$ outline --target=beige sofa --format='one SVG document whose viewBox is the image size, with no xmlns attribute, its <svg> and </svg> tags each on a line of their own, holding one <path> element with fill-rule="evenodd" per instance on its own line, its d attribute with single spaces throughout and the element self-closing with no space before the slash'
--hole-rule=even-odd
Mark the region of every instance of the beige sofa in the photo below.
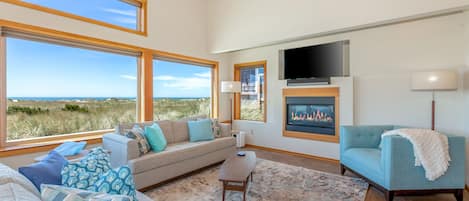
<svg viewBox="0 0 469 201">
<path fill-rule="evenodd" d="M 235 142 L 235 138 L 231 137 L 231 128 L 229 124 L 220 124 L 221 128 L 221 137 L 218 137 L 211 141 L 189 142 L 189 133 L 187 124 L 187 120 L 170 121 L 164 120 L 155 122 L 161 127 L 168 143 L 167 148 L 163 151 L 158 153 L 150 152 L 142 156 L 139 156 L 138 146 L 136 141 L 120 134 L 131 128 L 136 124 L 124 124 L 117 127 L 115 133 L 107 134 L 103 136 L 103 147 L 111 152 L 111 163 L 113 167 L 124 165 L 128 165 L 132 170 L 137 189 L 143 189 L 170 179 L 193 171 L 222 161 L 228 156 L 236 151 Z M 136 123 L 142 127 L 146 125 L 152 125 L 153 121 L 152 122 Z"/>
</svg>

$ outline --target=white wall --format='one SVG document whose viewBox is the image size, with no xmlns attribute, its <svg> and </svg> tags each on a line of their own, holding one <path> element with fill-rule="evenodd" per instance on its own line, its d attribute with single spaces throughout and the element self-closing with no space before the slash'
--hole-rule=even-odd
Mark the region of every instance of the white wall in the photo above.
<svg viewBox="0 0 469 201">
<path fill-rule="evenodd" d="M 278 80 L 278 50 L 342 40 L 350 40 L 350 71 L 355 81 L 354 102 L 355 124 L 393 124 L 420 127 L 430 127 L 431 97 L 431 92 L 414 92 L 410 90 L 410 76 L 412 72 L 417 71 L 436 69 L 462 69 L 464 62 L 463 25 L 465 21 L 463 13 L 441 17 L 392 25 L 304 40 L 239 51 L 231 53 L 231 64 L 261 60 L 267 60 L 267 92 L 267 123 L 236 121 L 235 126 L 242 130 L 254 130 L 254 135 L 248 136 L 247 143 L 337 159 L 339 155 L 339 148 L 337 144 L 283 137 L 282 132 L 281 90 L 285 85 L 285 81 Z M 461 86 L 458 91 L 442 92 L 437 92 L 437 109 L 436 126 L 438 130 L 459 135 L 465 135 L 465 124 L 463 108 L 464 104 L 463 90 Z"/>
<path fill-rule="evenodd" d="M 207 8 L 205 0 L 152 0 L 148 2 L 148 37 L 141 36 L 75 20 L 20 7 L 5 3 L 0 2 L 0 19 L 8 20 L 33 25 L 99 38 L 128 44 L 192 56 L 202 58 L 220 61 L 220 80 L 225 80 L 228 73 L 225 61 L 225 55 L 213 55 L 208 53 L 207 48 Z M 0 158 L 0 163 L 5 163 L 15 167 L 32 162 L 32 158 L 38 154 L 29 155 L 7 158 Z M 222 94 L 220 105 L 222 112 L 221 119 L 229 119 L 228 112 L 229 108 L 221 107 L 228 105 L 229 98 Z"/>
<path fill-rule="evenodd" d="M 292 1 L 282 0 L 209 0 L 209 16 L 210 51 L 215 52 L 231 51 L 254 47 L 279 41 L 322 33 L 382 23 L 404 18 L 420 16 L 459 8 L 469 5 L 469 0 L 372 0 L 356 0 L 352 1 L 334 0 L 296 0 Z"/>
<path fill-rule="evenodd" d="M 465 69 L 463 70 L 464 74 L 464 91 L 465 101 L 463 110 L 465 115 L 464 117 L 465 123 L 465 134 L 469 136 L 469 122 L 468 124 L 469 118 L 469 12 L 466 12 L 464 18 L 464 30 L 465 28 L 464 35 L 464 39 L 465 49 L 464 53 L 465 61 Z M 469 138 L 467 138 L 466 141 L 466 153 L 469 153 Z M 466 183 L 469 183 L 469 175 L 467 172 L 466 175 Z M 466 160 L 466 167 L 468 167 L 469 169 L 469 160 Z"/>
</svg>

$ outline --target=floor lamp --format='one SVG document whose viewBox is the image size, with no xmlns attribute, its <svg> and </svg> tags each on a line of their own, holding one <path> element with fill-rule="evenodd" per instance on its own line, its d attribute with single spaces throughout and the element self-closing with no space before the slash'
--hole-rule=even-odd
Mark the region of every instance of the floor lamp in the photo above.
<svg viewBox="0 0 469 201">
<path fill-rule="evenodd" d="M 435 130 L 435 91 L 439 91 L 456 90 L 458 86 L 458 74 L 454 71 L 431 71 L 427 72 L 417 72 L 412 74 L 412 90 L 421 91 L 432 91 L 432 106 L 431 104 L 432 112 L 432 124 L 431 126 L 432 130 Z"/>
<path fill-rule="evenodd" d="M 230 95 L 230 105 L 231 109 L 230 116 L 230 123 L 232 123 L 233 117 L 233 94 L 242 92 L 241 91 L 241 82 L 237 81 L 222 81 L 221 84 L 221 92 L 224 93 L 229 93 Z"/>
</svg>

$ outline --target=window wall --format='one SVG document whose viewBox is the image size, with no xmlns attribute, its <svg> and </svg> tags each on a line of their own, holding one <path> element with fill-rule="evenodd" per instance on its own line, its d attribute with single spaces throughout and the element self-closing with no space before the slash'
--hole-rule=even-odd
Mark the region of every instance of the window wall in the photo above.
<svg viewBox="0 0 469 201">
<path fill-rule="evenodd" d="M 239 64 L 235 64 L 235 80 L 241 82 L 241 92 L 235 96 L 235 119 L 241 120 L 258 121 L 266 121 L 266 82 L 265 78 L 266 72 L 266 61 L 261 61 L 259 62 L 255 62 Z"/>
<path fill-rule="evenodd" d="M 211 67 L 194 64 L 188 64 L 175 61 L 169 61 L 158 59 L 153 60 L 153 77 L 154 115 L 154 120 L 173 120 L 190 117 L 200 116 L 211 117 L 211 108 L 212 84 L 213 82 L 212 77 L 213 71 Z"/>
<path fill-rule="evenodd" d="M 18 5 L 45 12 L 79 20 L 125 31 L 133 32 L 142 34 L 146 34 L 145 20 L 146 10 L 146 0 L 8 0 L 7 3 L 12 3 Z"/>
<path fill-rule="evenodd" d="M 48 136 L 112 129 L 120 122 L 136 122 L 137 75 L 137 57 L 116 54 L 29 40 L 4 37 L 6 48 L 6 86 L 7 107 L 6 114 L 7 141 L 18 140 Z"/>
</svg>

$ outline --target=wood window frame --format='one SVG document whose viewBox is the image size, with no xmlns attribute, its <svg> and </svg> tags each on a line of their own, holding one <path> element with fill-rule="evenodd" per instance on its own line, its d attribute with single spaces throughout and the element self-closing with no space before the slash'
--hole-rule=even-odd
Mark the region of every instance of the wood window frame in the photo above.
<svg viewBox="0 0 469 201">
<path fill-rule="evenodd" d="M 240 73 L 241 69 L 246 68 L 254 68 L 262 66 L 264 69 L 264 84 L 263 88 L 264 98 L 263 110 L 264 112 L 263 116 L 263 120 L 259 121 L 260 120 L 244 120 L 247 121 L 262 122 L 266 123 L 267 121 L 267 68 L 267 63 L 266 59 L 261 61 L 249 62 L 243 63 L 239 63 L 234 65 L 234 81 L 240 81 L 241 77 Z M 241 119 L 241 98 L 240 93 L 235 93 L 234 96 L 234 120 L 243 120 L 245 119 Z"/>
<path fill-rule="evenodd" d="M 140 35 L 144 36 L 148 35 L 147 27 L 148 11 L 147 0 L 118 0 L 126 3 L 131 4 L 137 7 L 138 14 L 137 15 L 137 29 L 132 29 L 113 24 L 99 20 L 94 19 L 74 14 L 68 12 L 46 7 L 37 4 L 21 1 L 23 0 L 3 0 L 1 1 L 22 7 L 31 9 L 47 13 L 77 20 L 97 25 L 126 32 Z"/>
<path fill-rule="evenodd" d="M 25 33 L 38 34 L 61 40 L 66 40 L 75 41 L 89 45 L 118 49 L 125 51 L 131 51 L 140 52 L 141 56 L 138 58 L 137 77 L 137 122 L 153 121 L 153 59 L 154 55 L 202 64 L 212 66 L 212 117 L 217 118 L 219 114 L 219 94 L 218 90 L 219 78 L 218 70 L 220 62 L 173 53 L 130 45 L 122 43 L 75 34 L 11 21 L 0 19 L 0 30 L 4 27 L 21 31 Z M 6 113 L 6 63 L 4 55 L 6 54 L 5 37 L 0 35 L 0 158 L 10 156 L 50 150 L 54 148 L 65 141 L 86 141 L 90 144 L 97 143 L 101 143 L 102 134 L 112 132 L 115 129 L 109 129 L 76 133 L 34 138 L 7 142 Z"/>
</svg>

